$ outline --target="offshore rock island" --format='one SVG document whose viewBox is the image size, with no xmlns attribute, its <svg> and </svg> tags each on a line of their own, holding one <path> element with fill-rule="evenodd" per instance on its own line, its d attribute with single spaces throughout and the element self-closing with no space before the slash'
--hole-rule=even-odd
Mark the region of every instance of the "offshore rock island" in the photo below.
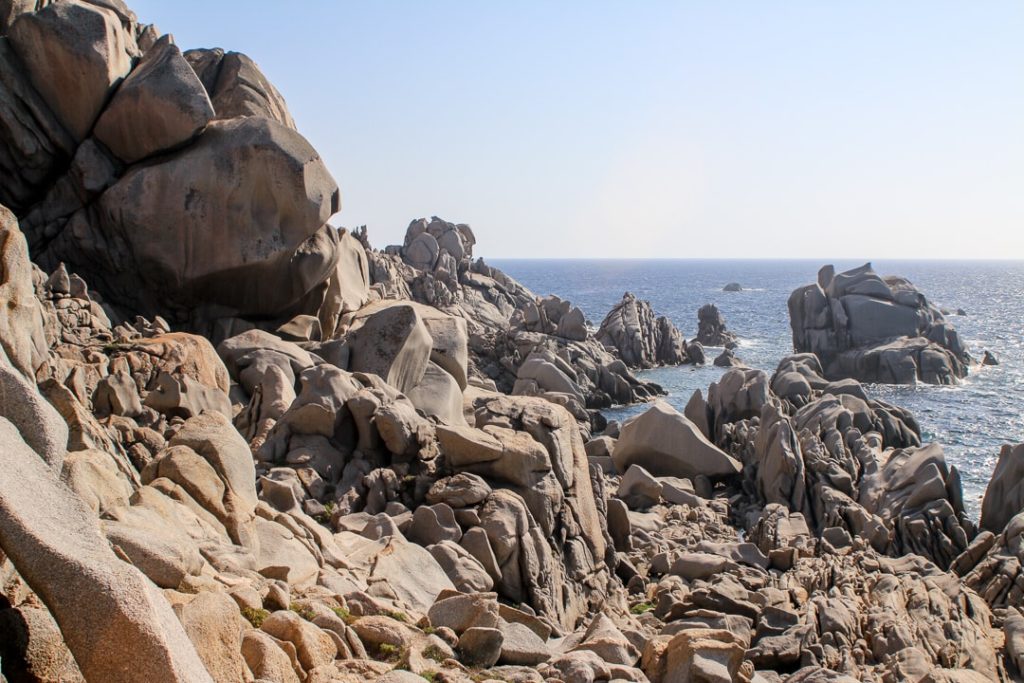
<svg viewBox="0 0 1024 683">
<path fill-rule="evenodd" d="M 248 56 L 221 50 L 180 50 L 170 36 L 140 22 L 120 0 L 0 3 L 0 398 L 0 669 L 6 681 L 326 683 L 337 681 L 683 682 L 1012 681 L 1024 673 L 1024 444 L 1002 449 L 977 521 L 965 511 L 960 475 L 907 410 L 877 398 L 860 382 L 956 384 L 975 366 L 955 328 L 909 281 L 864 267 L 838 274 L 829 266 L 788 300 L 794 350 L 771 372 L 743 365 L 721 310 L 710 304 L 698 311 L 698 335 L 688 342 L 672 322 L 628 291 L 596 326 L 570 300 L 539 296 L 478 257 L 474 230 L 436 217 L 411 221 L 402 244 L 375 250 L 365 229 L 340 229 L 328 222 L 340 209 L 340 190 L 317 153 L 296 129 L 283 97 Z M 725 373 L 678 412 L 640 370 L 705 361 L 705 346 L 714 347 Z M 647 411 L 620 423 L 605 419 L 602 408 L 648 402 Z"/>
</svg>

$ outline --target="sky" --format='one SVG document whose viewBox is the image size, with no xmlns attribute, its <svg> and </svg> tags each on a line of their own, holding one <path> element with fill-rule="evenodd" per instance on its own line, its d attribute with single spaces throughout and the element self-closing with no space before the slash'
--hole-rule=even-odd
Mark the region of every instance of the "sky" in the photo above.
<svg viewBox="0 0 1024 683">
<path fill-rule="evenodd" d="M 251 55 L 284 96 L 299 128 L 322 156 L 342 190 L 342 210 L 331 222 L 345 226 L 367 225 L 374 246 L 400 242 L 411 219 L 432 215 L 472 225 L 484 258 L 1024 258 L 1024 4 L 1018 0 L 900 0 L 621 2 L 561 0 L 484 1 L 312 0 L 295 5 L 265 0 L 128 0 L 140 19 L 172 34 L 181 48 L 222 47 Z"/>
</svg>

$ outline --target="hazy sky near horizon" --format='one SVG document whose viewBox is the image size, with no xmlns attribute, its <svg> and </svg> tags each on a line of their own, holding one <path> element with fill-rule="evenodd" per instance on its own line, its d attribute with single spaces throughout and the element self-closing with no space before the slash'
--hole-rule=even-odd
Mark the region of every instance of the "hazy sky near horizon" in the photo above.
<svg viewBox="0 0 1024 683">
<path fill-rule="evenodd" d="M 341 187 L 343 210 L 332 222 L 349 227 L 366 224 L 375 247 L 400 241 L 411 218 L 434 215 L 472 225 L 483 257 L 1024 258 L 1024 4 L 1018 0 L 962 1 L 604 2 L 315 1 L 293 5 L 266 1 L 128 0 L 140 19 L 174 35 L 181 48 L 217 47 L 249 53 L 284 95 L 301 131 L 319 151 Z"/>
</svg>

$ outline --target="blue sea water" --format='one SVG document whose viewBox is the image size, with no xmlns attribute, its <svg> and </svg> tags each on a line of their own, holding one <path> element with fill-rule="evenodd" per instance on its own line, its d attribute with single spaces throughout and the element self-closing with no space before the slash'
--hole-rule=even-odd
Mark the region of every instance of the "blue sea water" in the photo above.
<svg viewBox="0 0 1024 683">
<path fill-rule="evenodd" d="M 1001 361 L 999 366 L 975 368 L 963 383 L 955 387 L 870 385 L 867 390 L 874 396 L 910 409 L 919 420 L 925 440 L 942 443 L 949 463 L 961 470 L 966 508 L 977 518 L 980 502 L 1002 444 L 1024 441 L 1024 261 L 875 261 L 876 273 L 908 277 L 936 306 L 954 313 L 947 318 L 958 328 L 971 353 L 978 359 L 987 348 Z M 689 340 L 696 332 L 698 307 L 714 302 L 724 315 L 728 328 L 740 336 L 737 354 L 747 365 L 772 372 L 781 358 L 793 351 L 786 301 L 794 288 L 814 281 L 821 261 L 787 260 L 495 260 L 491 262 L 539 295 L 556 294 L 577 304 L 595 327 L 627 290 L 651 302 L 657 315 L 667 315 Z M 720 349 L 708 349 L 708 366 L 659 368 L 640 374 L 669 390 L 668 401 L 681 410 L 695 389 L 705 390 L 723 371 L 709 364 Z M 606 410 L 607 417 L 620 419 L 644 410 L 643 405 Z M 744 289 L 737 293 L 723 292 L 724 284 L 738 281 Z M 837 270 L 858 266 L 861 262 L 835 261 Z M 967 316 L 954 315 L 961 308 Z"/>
</svg>

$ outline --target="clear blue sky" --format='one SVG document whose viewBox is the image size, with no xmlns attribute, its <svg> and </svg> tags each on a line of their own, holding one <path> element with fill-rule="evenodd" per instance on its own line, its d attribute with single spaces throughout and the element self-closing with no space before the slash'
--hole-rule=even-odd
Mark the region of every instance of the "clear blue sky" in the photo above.
<svg viewBox="0 0 1024 683">
<path fill-rule="evenodd" d="M 282 91 L 301 131 L 322 154 L 342 189 L 343 210 L 332 222 L 348 226 L 367 224 L 375 247 L 399 241 L 411 218 L 434 215 L 473 225 L 484 257 L 943 257 L 1024 258 L 1024 2 L 1009 0 L 663 2 L 311 1 L 297 4 L 263 1 L 128 0 L 141 19 L 156 24 L 183 48 L 216 46 L 248 53 Z"/>
</svg>

